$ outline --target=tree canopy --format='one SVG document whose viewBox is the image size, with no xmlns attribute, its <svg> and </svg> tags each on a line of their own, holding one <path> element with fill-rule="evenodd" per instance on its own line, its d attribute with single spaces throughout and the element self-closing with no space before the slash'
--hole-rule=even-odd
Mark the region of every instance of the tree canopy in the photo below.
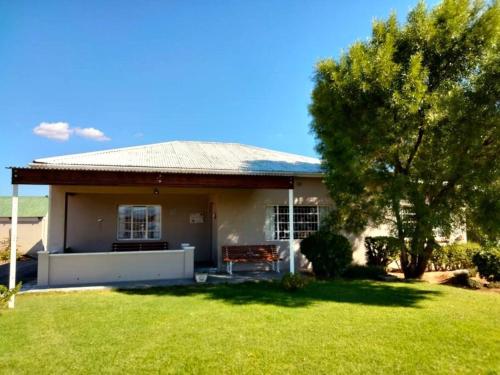
<svg viewBox="0 0 500 375">
<path fill-rule="evenodd" d="M 343 228 L 350 231 L 360 231 L 370 223 L 390 222 L 402 246 L 401 262 L 406 277 L 420 277 L 435 246 L 435 237 L 438 230 L 449 233 L 453 225 L 463 223 L 467 210 L 479 218 L 484 209 L 495 209 L 496 213 L 489 212 L 488 217 L 498 217 L 498 207 L 481 207 L 485 193 L 492 186 L 498 186 L 499 177 L 498 160 L 500 152 L 498 142 L 500 118 L 500 9 L 498 1 L 445 0 L 433 9 L 428 9 L 422 1 L 408 15 L 405 24 L 399 24 L 394 13 L 387 20 L 374 22 L 371 39 L 355 43 L 337 59 L 324 59 L 317 64 L 310 110 L 313 119 L 311 126 L 317 138 L 317 148 L 323 159 L 326 174 L 325 181 L 336 204 L 338 218 Z M 486 220 L 492 232 L 497 231 L 499 223 Z"/>
</svg>

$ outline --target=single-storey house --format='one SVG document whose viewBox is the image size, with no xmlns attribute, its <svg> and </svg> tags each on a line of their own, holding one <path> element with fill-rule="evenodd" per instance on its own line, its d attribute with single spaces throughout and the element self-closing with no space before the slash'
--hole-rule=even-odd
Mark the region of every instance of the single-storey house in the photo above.
<svg viewBox="0 0 500 375">
<path fill-rule="evenodd" d="M 39 251 L 44 251 L 46 242 L 48 202 L 48 197 L 44 196 L 21 196 L 19 200 L 17 240 L 17 248 L 18 254 L 36 257 Z M 8 247 L 10 242 L 11 232 L 11 215 L 12 197 L 8 196 L 0 196 L 0 251 Z"/>
<path fill-rule="evenodd" d="M 148 280 L 193 278 L 195 267 L 210 267 L 231 272 L 258 266 L 294 272 L 297 268 L 308 267 L 308 262 L 299 252 L 299 241 L 318 229 L 333 203 L 324 184 L 320 159 L 232 143 L 175 141 L 164 143 L 37 159 L 26 167 L 12 167 L 13 200 L 12 216 L 17 223 L 18 185 L 33 184 L 49 185 L 47 246 L 38 256 L 38 285 L 50 286 Z M 261 254 L 264 248 L 274 252 L 268 263 L 228 264 L 228 248 L 246 252 L 252 256 Z M 365 263 L 364 235 L 352 237 L 354 262 Z M 387 228 L 369 228 L 365 235 L 387 235 Z M 15 266 L 12 266 L 10 285 L 15 284 Z M 11 247 L 16 248 L 15 235 Z"/>
</svg>

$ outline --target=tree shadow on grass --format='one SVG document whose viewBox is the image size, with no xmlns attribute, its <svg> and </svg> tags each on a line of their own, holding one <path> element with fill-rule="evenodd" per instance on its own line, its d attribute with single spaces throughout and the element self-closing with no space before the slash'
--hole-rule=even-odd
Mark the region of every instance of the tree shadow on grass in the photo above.
<svg viewBox="0 0 500 375">
<path fill-rule="evenodd" d="M 278 282 L 251 282 L 236 284 L 214 284 L 168 287 L 157 287 L 145 289 L 119 289 L 118 291 L 125 294 L 132 295 L 177 296 L 202 296 L 207 299 L 218 300 L 233 305 L 244 305 L 251 304 L 272 305 L 284 307 L 304 307 L 321 302 L 331 302 L 381 306 L 416 308 L 420 301 L 439 295 L 439 291 L 424 290 L 413 287 L 386 283 L 378 283 L 367 281 L 326 281 L 324 282 L 313 282 L 303 289 L 295 292 L 288 292 L 283 290 Z"/>
</svg>

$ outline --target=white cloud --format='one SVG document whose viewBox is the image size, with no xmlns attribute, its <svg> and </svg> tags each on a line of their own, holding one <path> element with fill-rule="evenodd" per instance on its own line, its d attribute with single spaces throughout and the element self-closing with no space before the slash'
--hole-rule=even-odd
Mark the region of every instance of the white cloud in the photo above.
<svg viewBox="0 0 500 375">
<path fill-rule="evenodd" d="M 103 132 L 95 128 L 89 127 L 91 128 L 75 128 L 74 130 L 75 134 L 81 137 L 90 139 L 98 141 L 108 141 L 111 139 L 110 138 L 106 136 Z"/>
<path fill-rule="evenodd" d="M 111 139 L 105 135 L 101 130 L 92 127 L 86 128 L 71 128 L 69 124 L 65 122 L 53 122 L 55 123 L 42 122 L 37 126 L 33 129 L 33 133 L 39 136 L 60 141 L 67 141 L 73 134 L 81 137 L 98 141 L 108 141 Z"/>
<path fill-rule="evenodd" d="M 70 128 L 68 123 L 64 122 L 59 122 L 51 123 L 43 122 L 33 129 L 33 133 L 39 136 L 51 139 L 62 141 L 67 141 L 69 138 L 72 131 Z"/>
<path fill-rule="evenodd" d="M 133 135 L 135 138 L 142 138 L 144 135 L 144 133 L 140 132 L 138 132 Z"/>
</svg>

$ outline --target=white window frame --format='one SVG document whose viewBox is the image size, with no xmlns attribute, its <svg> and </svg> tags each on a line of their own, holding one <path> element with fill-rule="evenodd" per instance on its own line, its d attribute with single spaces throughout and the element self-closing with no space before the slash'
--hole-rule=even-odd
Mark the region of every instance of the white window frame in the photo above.
<svg viewBox="0 0 500 375">
<path fill-rule="evenodd" d="M 117 226 L 116 239 L 119 241 L 158 241 L 162 239 L 162 212 L 161 205 L 149 204 L 120 204 L 117 208 Z M 137 238 L 133 238 L 133 214 L 131 217 L 131 228 L 130 230 L 131 234 L 131 238 L 120 238 L 120 207 L 131 207 L 133 213 L 133 208 L 138 207 L 142 207 L 146 208 L 146 231 L 145 229 L 146 238 L 139 239 Z M 147 211 L 148 207 L 154 207 L 158 208 L 159 212 L 159 223 L 158 221 L 159 229 L 159 238 L 148 238 L 148 229 L 147 231 L 148 223 L 148 218 Z"/>
<path fill-rule="evenodd" d="M 286 214 L 287 221 L 279 221 L 279 207 L 288 207 L 288 205 L 282 204 L 278 204 L 276 205 L 268 205 L 273 209 L 273 224 L 274 228 L 272 230 L 272 239 L 267 239 L 267 241 L 271 241 L 273 242 L 278 241 L 282 242 L 285 241 L 289 241 L 289 238 L 279 239 L 279 224 L 284 223 L 289 225 L 288 214 Z M 322 207 L 328 208 L 330 206 L 322 205 L 305 205 L 294 205 L 294 227 L 298 224 L 303 223 L 296 220 L 296 215 L 300 215 L 299 214 L 296 209 L 302 207 L 316 207 L 316 218 L 317 230 L 311 231 L 313 233 L 319 230 L 321 224 L 320 211 Z M 294 229 L 294 239 L 301 240 L 304 238 L 297 238 L 295 234 L 296 231 Z M 290 226 L 288 232 L 290 232 Z M 276 209 L 276 214 L 274 211 Z M 278 228 L 278 230 L 275 229 Z"/>
</svg>

